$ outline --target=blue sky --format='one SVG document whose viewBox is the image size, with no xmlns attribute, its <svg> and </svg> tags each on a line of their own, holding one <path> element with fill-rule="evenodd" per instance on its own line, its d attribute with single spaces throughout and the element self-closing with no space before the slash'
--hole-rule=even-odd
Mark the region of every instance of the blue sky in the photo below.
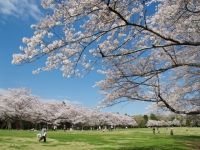
<svg viewBox="0 0 200 150">
<path fill-rule="evenodd" d="M 30 25 L 36 23 L 42 14 L 40 8 L 34 1 L 26 0 L 16 0 L 13 2 L 9 0 L 5 2 L 4 0 L 0 0 L 0 66 L 0 89 L 14 88 L 25 87 L 31 89 L 32 93 L 39 96 L 43 98 L 51 99 L 67 99 L 77 103 L 79 103 L 87 107 L 95 107 L 100 101 L 103 97 L 99 92 L 98 87 L 93 87 L 96 81 L 101 80 L 103 76 L 98 74 L 94 71 L 89 74 L 83 78 L 63 78 L 62 73 L 58 70 L 47 72 L 43 72 L 34 76 L 31 71 L 38 68 L 36 67 L 42 66 L 42 59 L 35 62 L 29 64 L 17 65 L 11 65 L 12 57 L 13 53 L 19 53 L 19 47 L 22 43 L 21 41 L 23 37 L 30 37 L 33 31 L 31 30 Z M 129 102 L 118 105 L 104 109 L 103 111 L 108 111 L 119 112 L 123 114 L 126 113 L 131 115 L 136 114 L 144 114 L 147 110 L 145 109 L 148 104 L 139 102 Z"/>
</svg>

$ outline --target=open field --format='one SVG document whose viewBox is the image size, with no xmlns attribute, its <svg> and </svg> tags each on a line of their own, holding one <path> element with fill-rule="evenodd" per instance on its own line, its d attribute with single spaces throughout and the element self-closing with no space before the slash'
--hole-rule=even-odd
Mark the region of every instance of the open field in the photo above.
<svg viewBox="0 0 200 150">
<path fill-rule="evenodd" d="M 144 129 L 136 128 L 134 129 L 127 129 L 112 131 L 108 131 L 104 132 L 100 131 L 55 131 L 57 132 L 49 131 L 48 133 L 47 142 L 45 143 L 41 142 L 41 143 L 38 142 L 36 136 L 37 132 L 26 131 L 18 130 L 0 130 L 0 150 L 13 150 L 17 149 L 24 150 L 81 150 L 200 150 L 200 128 L 174 128 L 174 136 L 169 136 L 169 129 L 164 128 L 160 129 L 160 134 L 153 135 L 151 129 Z"/>
</svg>

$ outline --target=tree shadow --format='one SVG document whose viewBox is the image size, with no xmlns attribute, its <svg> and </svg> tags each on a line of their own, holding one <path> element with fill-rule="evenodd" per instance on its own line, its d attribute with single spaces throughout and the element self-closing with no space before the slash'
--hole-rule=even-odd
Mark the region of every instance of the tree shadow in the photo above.
<svg viewBox="0 0 200 150">
<path fill-rule="evenodd" d="M 168 146 L 164 147 L 158 147 L 152 146 L 148 146 L 146 147 L 124 147 L 117 149 L 120 150 L 186 150 L 184 148 L 170 147 L 171 146 L 167 147 Z"/>
</svg>

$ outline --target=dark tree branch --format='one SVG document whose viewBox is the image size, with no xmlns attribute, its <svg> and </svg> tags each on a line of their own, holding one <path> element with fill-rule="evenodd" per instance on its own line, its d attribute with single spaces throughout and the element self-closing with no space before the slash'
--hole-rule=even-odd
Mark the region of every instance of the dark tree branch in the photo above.
<svg viewBox="0 0 200 150">
<path fill-rule="evenodd" d="M 182 111 L 178 110 L 173 107 L 165 100 L 164 99 L 161 95 L 162 94 L 158 93 L 158 98 L 159 96 L 160 101 L 162 101 L 167 108 L 171 111 L 178 114 L 182 114 L 193 115 L 200 114 L 200 110 L 192 111 Z"/>
</svg>

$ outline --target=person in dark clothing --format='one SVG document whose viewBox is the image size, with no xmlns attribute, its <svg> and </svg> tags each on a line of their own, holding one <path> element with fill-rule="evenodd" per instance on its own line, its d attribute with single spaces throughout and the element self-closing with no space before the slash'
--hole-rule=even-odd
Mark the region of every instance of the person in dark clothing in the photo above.
<svg viewBox="0 0 200 150">
<path fill-rule="evenodd" d="M 153 133 L 155 136 L 155 127 L 153 127 Z"/>
</svg>

